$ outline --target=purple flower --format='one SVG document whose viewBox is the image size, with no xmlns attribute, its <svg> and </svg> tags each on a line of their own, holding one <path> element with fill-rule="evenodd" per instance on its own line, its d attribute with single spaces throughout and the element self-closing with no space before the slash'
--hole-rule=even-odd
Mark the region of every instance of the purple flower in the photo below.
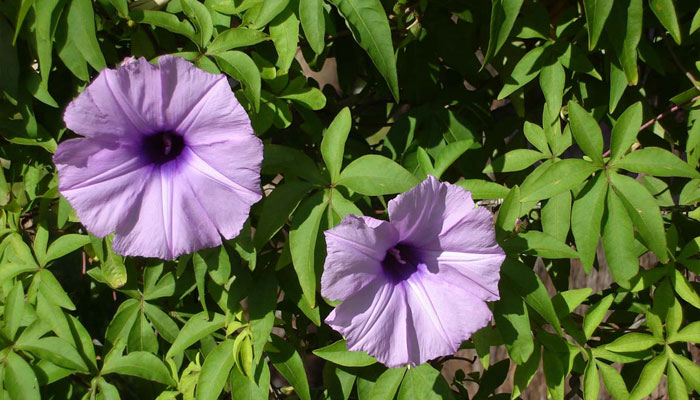
<svg viewBox="0 0 700 400">
<path fill-rule="evenodd" d="M 499 300 L 498 286 L 500 266 L 506 256 L 496 242 L 492 214 L 484 208 L 476 208 L 469 192 L 456 185 L 442 183 L 430 176 L 418 186 L 390 201 L 388 207 L 390 222 L 352 215 L 346 216 L 339 225 L 325 232 L 328 252 L 321 284 L 323 297 L 343 302 L 326 317 L 326 322 L 345 337 L 350 350 L 363 350 L 390 368 L 407 364 L 418 365 L 437 357 L 454 354 L 462 342 L 488 323 L 492 315 L 485 302 Z"/>
<path fill-rule="evenodd" d="M 211 74 L 198 69 L 181 57 L 163 56 L 156 67 L 144 59 L 132 60 L 115 70 L 106 69 L 65 109 L 64 120 L 68 128 L 86 137 L 64 141 L 60 144 L 54 157 L 59 176 L 59 191 L 69 201 L 88 230 L 100 238 L 114 231 L 113 249 L 120 254 L 173 259 L 181 254 L 222 244 L 221 235 L 228 239 L 237 236 L 249 214 L 250 207 L 261 198 L 259 173 L 262 159 L 262 142 L 253 133 L 248 116 L 233 94 L 225 76 Z"/>
</svg>

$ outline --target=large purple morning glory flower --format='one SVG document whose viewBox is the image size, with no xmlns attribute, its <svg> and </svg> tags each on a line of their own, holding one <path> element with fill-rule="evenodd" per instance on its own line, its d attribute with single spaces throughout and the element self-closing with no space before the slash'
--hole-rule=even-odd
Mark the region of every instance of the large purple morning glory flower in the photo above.
<svg viewBox="0 0 700 400">
<path fill-rule="evenodd" d="M 488 323 L 492 315 L 485 302 L 498 300 L 499 270 L 506 255 L 496 242 L 492 214 L 484 208 L 476 208 L 469 192 L 458 186 L 441 182 L 430 176 L 418 186 L 390 201 L 388 207 L 390 222 L 353 215 L 346 216 L 339 225 L 325 232 L 328 253 L 321 282 L 322 295 L 330 300 L 343 300 L 324 321 L 345 337 L 349 350 L 363 350 L 387 366 L 418 365 L 437 357 L 454 354 L 462 342 Z"/>
<path fill-rule="evenodd" d="M 88 230 L 100 238 L 114 232 L 113 249 L 120 254 L 172 259 L 181 254 L 222 244 L 221 235 L 228 239 L 237 236 L 248 216 L 251 206 L 261 198 L 260 169 L 262 158 L 262 142 L 253 133 L 248 116 L 233 94 L 225 76 L 206 73 L 180 57 L 163 56 L 156 67 L 142 58 L 129 61 L 116 70 L 105 69 L 65 110 L 64 120 L 68 128 L 85 137 L 64 141 L 58 147 L 54 159 L 59 175 L 59 190 L 71 204 Z"/>
</svg>

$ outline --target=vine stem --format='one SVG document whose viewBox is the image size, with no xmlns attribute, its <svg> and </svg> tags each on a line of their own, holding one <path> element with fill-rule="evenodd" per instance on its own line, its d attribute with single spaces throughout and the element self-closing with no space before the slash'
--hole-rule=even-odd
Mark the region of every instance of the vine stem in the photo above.
<svg viewBox="0 0 700 400">
<path fill-rule="evenodd" d="M 699 95 L 685 102 L 676 105 L 672 107 L 668 110 L 662 113 L 651 119 L 642 125 L 639 130 L 640 132 L 645 129 L 652 125 L 656 122 L 677 111 L 682 107 L 688 104 L 693 103 L 700 100 L 700 95 Z M 604 153 L 603 157 L 609 156 L 611 152 L 610 148 L 609 150 Z"/>
</svg>

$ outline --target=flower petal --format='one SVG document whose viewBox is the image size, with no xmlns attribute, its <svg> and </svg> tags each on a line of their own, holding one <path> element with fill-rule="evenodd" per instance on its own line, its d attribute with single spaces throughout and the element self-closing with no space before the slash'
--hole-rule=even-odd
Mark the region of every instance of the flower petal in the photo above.
<svg viewBox="0 0 700 400">
<path fill-rule="evenodd" d="M 434 246 L 437 240 L 437 236 L 441 232 L 443 225 L 447 223 L 447 219 L 451 217 L 446 208 L 446 198 L 449 192 L 447 184 L 442 184 L 431 175 L 417 186 L 391 200 L 388 205 L 388 209 L 390 220 L 400 233 L 400 242 L 417 247 Z M 464 203 L 462 207 L 473 207 L 473 203 Z"/>
<path fill-rule="evenodd" d="M 113 243 L 114 250 L 119 254 L 167 259 L 173 259 L 182 254 L 205 248 L 217 246 L 222 243 L 216 228 L 186 182 L 181 179 L 178 162 L 172 162 L 153 167 L 151 175 L 147 181 L 141 200 L 122 221 L 117 227 Z"/>
<path fill-rule="evenodd" d="M 417 343 L 412 331 L 411 315 L 408 313 L 404 291 L 401 286 L 396 286 L 383 279 L 378 279 L 371 282 L 362 289 L 344 301 L 329 314 L 325 322 L 345 337 L 349 350 L 356 351 L 363 350 L 388 367 L 397 367 L 410 363 L 412 359 L 418 358 Z"/>
<path fill-rule="evenodd" d="M 193 106 L 187 115 L 174 130 L 182 134 L 188 144 L 194 146 L 206 144 L 211 144 L 254 134 L 249 118 L 245 110 L 239 103 L 225 78 L 221 77 L 213 86 L 209 88 L 205 96 Z"/>
<path fill-rule="evenodd" d="M 151 128 L 147 125 L 134 108 L 126 99 L 119 84 L 114 82 L 117 71 L 108 69 L 104 69 L 92 83 L 75 99 L 67 107 L 64 114 L 64 121 L 67 127 L 78 134 L 90 137 L 120 137 L 124 139 L 133 141 L 140 138 L 141 134 L 151 132 Z M 139 81 L 133 84 L 140 85 Z"/>
<path fill-rule="evenodd" d="M 500 278 L 500 268 L 505 258 L 504 252 L 498 247 L 499 252 L 487 253 L 420 251 L 422 260 L 425 264 L 427 270 L 446 282 L 452 282 L 466 289 L 474 296 L 484 301 L 495 301 L 499 299 L 498 283 Z"/>
<path fill-rule="evenodd" d="M 212 92 L 214 85 L 221 82 L 228 86 L 225 76 L 212 74 L 199 69 L 183 58 L 167 55 L 163 55 L 158 60 L 160 71 L 160 78 L 162 86 L 162 93 L 165 124 L 170 129 L 175 129 L 189 115 L 193 112 L 198 112 L 197 104 L 204 102 Z M 209 108 L 206 112 L 212 112 Z M 228 92 L 232 92 L 229 87 Z"/>
<path fill-rule="evenodd" d="M 187 181 L 192 191 L 212 222 L 225 238 L 230 239 L 238 235 L 248 217 L 251 206 L 262 198 L 259 173 L 262 156 L 262 144 L 260 140 L 251 135 L 240 140 L 231 140 L 210 146 L 198 146 L 196 150 L 186 148 L 179 160 L 181 168 L 181 177 Z"/>
<path fill-rule="evenodd" d="M 376 279 L 384 279 L 381 263 L 385 256 L 387 251 L 398 242 L 398 233 L 390 223 L 372 218 L 348 215 L 335 227 L 325 232 L 327 247 L 327 255 L 321 280 L 321 292 L 324 297 L 334 300 L 345 300 Z"/>
<path fill-rule="evenodd" d="M 146 161 L 137 156 L 137 151 L 130 145 L 90 138 L 81 138 L 64 141 L 58 146 L 54 159 L 59 175 L 59 191 L 70 203 L 88 230 L 97 236 L 103 237 L 115 230 L 119 222 L 138 199 L 143 190 L 143 186 L 150 173 L 150 167 Z"/>
<path fill-rule="evenodd" d="M 491 312 L 484 301 L 474 296 L 468 289 L 456 282 L 448 281 L 438 274 L 433 274 L 427 271 L 423 266 L 419 266 L 418 271 L 402 282 L 413 323 L 409 330 L 409 335 L 415 334 L 418 344 L 418 351 L 412 354 L 411 363 L 418 365 L 437 357 L 454 354 L 462 342 L 467 339 L 476 331 L 487 325 L 492 316 Z"/>
</svg>

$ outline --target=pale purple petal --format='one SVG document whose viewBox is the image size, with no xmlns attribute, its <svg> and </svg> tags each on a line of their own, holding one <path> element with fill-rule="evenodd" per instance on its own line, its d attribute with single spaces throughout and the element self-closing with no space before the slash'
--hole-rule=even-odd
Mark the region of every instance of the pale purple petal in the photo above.
<svg viewBox="0 0 700 400">
<path fill-rule="evenodd" d="M 258 138 L 251 135 L 235 141 L 231 140 L 213 145 L 186 149 L 179 161 L 182 180 L 188 183 L 197 200 L 215 226 L 225 238 L 230 239 L 238 235 L 248 217 L 251 205 L 262 199 L 259 173 L 262 156 L 262 143 Z"/>
<path fill-rule="evenodd" d="M 66 110 L 64 119 L 69 129 L 88 137 L 60 143 L 55 158 L 59 176 L 59 189 L 74 207 L 89 230 L 101 237 L 115 231 L 113 246 L 116 252 L 128 255 L 149 256 L 171 259 L 181 254 L 221 244 L 221 234 L 229 240 L 238 234 L 249 215 L 250 207 L 262 197 L 259 174 L 262 160 L 262 143 L 253 133 L 248 116 L 235 97 L 225 76 L 207 73 L 178 57 L 162 56 L 156 66 L 142 58 L 128 61 L 116 70 L 105 69 Z"/>
<path fill-rule="evenodd" d="M 70 203 L 86 227 L 96 236 L 103 237 L 115 230 L 119 222 L 138 199 L 151 168 L 142 158 L 138 157 L 138 153 L 129 145 L 89 138 L 68 140 L 61 143 L 53 157 L 60 177 L 59 184 L 59 191 Z"/>
<path fill-rule="evenodd" d="M 448 195 L 448 187 L 440 182 L 432 176 L 428 176 L 428 178 L 418 185 L 407 192 L 399 195 L 388 203 L 389 219 L 400 233 L 400 241 L 417 247 L 432 246 L 436 243 L 438 234 L 442 231 L 443 225 L 447 223 L 447 218 L 451 219 L 446 208 L 445 199 Z M 464 204 L 465 207 L 473 207 L 473 203 Z"/>
<path fill-rule="evenodd" d="M 209 88 L 205 96 L 193 106 L 184 119 L 174 129 L 182 133 L 189 144 L 195 146 L 205 144 L 211 144 L 233 139 L 239 136 L 253 135 L 253 131 L 249 118 L 245 110 L 240 104 L 231 90 L 227 80 L 222 78 Z"/>
<path fill-rule="evenodd" d="M 398 367 L 412 362 L 413 359 L 418 357 L 416 337 L 412 325 L 411 316 L 408 311 L 404 291 L 401 286 L 396 286 L 386 280 L 378 279 L 371 282 L 351 297 L 346 299 L 328 315 L 325 322 L 345 337 L 349 350 L 366 352 L 388 367 Z"/>
<path fill-rule="evenodd" d="M 437 357 L 454 354 L 462 342 L 467 339 L 475 332 L 485 326 L 491 320 L 492 314 L 485 302 L 475 296 L 459 282 L 452 282 L 437 274 L 430 273 L 423 266 L 419 266 L 418 271 L 401 284 L 405 290 L 407 303 L 412 317 L 413 324 L 409 329 L 409 334 L 415 334 L 418 342 L 418 354 L 413 354 L 410 362 L 415 365 L 421 364 Z"/>
<path fill-rule="evenodd" d="M 197 68 L 191 63 L 180 57 L 165 55 L 158 59 L 160 70 L 160 77 L 162 85 L 162 91 L 165 125 L 170 129 L 175 129 L 190 113 L 202 111 L 198 105 L 208 101 L 207 97 L 213 93 L 212 89 L 217 83 L 222 86 L 215 91 L 227 92 L 233 96 L 226 80 L 225 76 L 208 73 Z M 219 117 L 214 111 L 213 116 Z"/>
<path fill-rule="evenodd" d="M 398 241 L 398 233 L 390 223 L 367 217 L 360 217 L 353 215 L 348 215 L 335 227 L 325 232 L 327 247 L 327 255 L 321 282 L 321 292 L 324 297 L 333 300 L 344 300 L 360 290 L 374 280 L 383 279 L 381 263 L 385 256 L 388 249 L 395 245 Z"/>
<path fill-rule="evenodd" d="M 421 250 L 422 258 L 427 270 L 446 281 L 455 283 L 465 288 L 475 297 L 484 301 L 495 301 L 499 299 L 498 284 L 500 277 L 500 268 L 506 256 L 502 251 L 489 254 L 462 252 L 434 252 Z"/>
<path fill-rule="evenodd" d="M 169 163 L 158 167 L 153 167 L 139 204 L 133 207 L 116 229 L 113 245 L 115 251 L 121 254 L 172 259 L 182 254 L 205 248 L 221 245 L 221 238 L 214 225 L 188 185 L 183 183 L 176 163 Z"/>
</svg>

